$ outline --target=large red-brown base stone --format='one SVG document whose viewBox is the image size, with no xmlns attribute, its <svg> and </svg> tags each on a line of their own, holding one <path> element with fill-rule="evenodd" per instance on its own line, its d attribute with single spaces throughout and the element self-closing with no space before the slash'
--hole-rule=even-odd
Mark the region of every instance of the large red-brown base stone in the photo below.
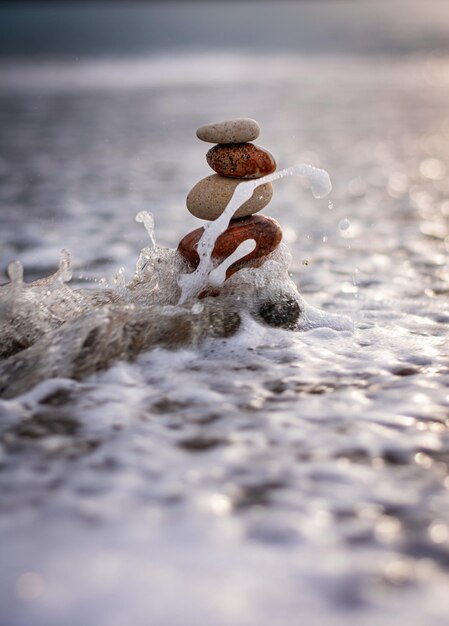
<svg viewBox="0 0 449 626">
<path fill-rule="evenodd" d="M 245 240 L 253 238 L 256 242 L 256 247 L 252 252 L 230 266 L 226 273 L 226 279 L 251 261 L 262 261 L 265 257 L 276 249 L 282 238 L 282 230 L 277 221 L 272 218 L 261 215 L 253 215 L 231 221 L 226 231 L 217 238 L 212 254 L 213 259 L 221 262 L 234 252 L 237 247 Z M 199 258 L 196 247 L 203 233 L 204 228 L 198 228 L 185 236 L 178 245 L 178 251 L 195 269 L 199 263 Z"/>
</svg>

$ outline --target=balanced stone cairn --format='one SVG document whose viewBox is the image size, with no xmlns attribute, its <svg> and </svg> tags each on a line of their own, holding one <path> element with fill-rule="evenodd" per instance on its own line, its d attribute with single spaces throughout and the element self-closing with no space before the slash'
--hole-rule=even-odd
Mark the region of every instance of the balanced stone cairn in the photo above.
<svg viewBox="0 0 449 626">
<path fill-rule="evenodd" d="M 277 162 L 267 150 L 251 142 L 259 137 L 260 129 L 259 125 L 255 120 L 247 118 L 239 118 L 231 120 L 208 124 L 200 127 L 197 131 L 197 137 L 203 141 L 216 144 L 206 154 L 207 163 L 216 173 L 203 178 L 192 188 L 187 197 L 187 208 L 195 217 L 205 220 L 214 220 L 221 215 L 229 202 L 236 187 L 245 180 L 260 178 L 275 171 Z M 253 195 L 236 212 L 227 229 L 217 239 L 211 257 L 219 263 L 231 255 L 244 240 L 254 239 L 257 245 L 253 251 L 231 265 L 226 271 L 226 279 L 243 267 L 257 267 L 262 265 L 267 255 L 277 248 L 282 238 L 282 231 L 280 226 L 273 218 L 255 214 L 269 204 L 273 194 L 272 183 L 266 183 L 255 188 Z M 178 245 L 178 251 L 195 269 L 199 263 L 199 258 L 196 247 L 203 233 L 204 228 L 198 228 L 185 236 Z M 209 291 L 201 293 L 200 297 L 218 295 L 218 292 Z"/>
</svg>

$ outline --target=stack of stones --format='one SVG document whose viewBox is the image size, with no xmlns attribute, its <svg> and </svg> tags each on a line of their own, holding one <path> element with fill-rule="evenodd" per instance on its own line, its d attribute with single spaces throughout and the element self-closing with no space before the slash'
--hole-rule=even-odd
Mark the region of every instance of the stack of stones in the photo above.
<svg viewBox="0 0 449 626">
<path fill-rule="evenodd" d="M 198 182 L 187 195 L 187 208 L 195 217 L 205 220 L 214 220 L 222 214 L 238 184 L 246 180 L 260 178 L 275 171 L 276 163 L 272 155 L 265 149 L 251 142 L 259 137 L 260 127 L 256 121 L 248 118 L 241 118 L 204 125 L 197 130 L 197 137 L 203 141 L 215 144 L 206 154 L 207 163 L 216 173 L 208 176 Z M 282 238 L 281 226 L 272 218 L 254 214 L 266 207 L 272 198 L 273 190 L 271 182 L 257 187 L 251 198 L 238 209 L 225 232 L 218 236 L 212 255 L 217 262 L 224 261 L 245 239 L 254 239 L 257 245 L 253 251 L 229 267 L 226 274 L 226 279 L 243 267 L 256 267 L 262 265 L 267 255 L 277 248 Z M 203 233 L 203 228 L 198 228 L 185 236 L 179 244 L 178 251 L 195 269 L 199 263 L 196 247 Z M 203 295 L 217 295 L 210 293 Z"/>
</svg>

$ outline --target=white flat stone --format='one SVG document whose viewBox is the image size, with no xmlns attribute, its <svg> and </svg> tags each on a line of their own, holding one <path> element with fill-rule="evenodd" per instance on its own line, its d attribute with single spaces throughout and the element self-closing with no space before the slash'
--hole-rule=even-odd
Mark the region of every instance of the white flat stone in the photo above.
<svg viewBox="0 0 449 626">
<path fill-rule="evenodd" d="M 240 143 L 253 141 L 260 135 L 260 126 L 256 121 L 250 118 L 236 118 L 236 119 L 210 123 L 202 126 L 197 131 L 197 137 L 205 142 L 214 143 Z"/>
</svg>

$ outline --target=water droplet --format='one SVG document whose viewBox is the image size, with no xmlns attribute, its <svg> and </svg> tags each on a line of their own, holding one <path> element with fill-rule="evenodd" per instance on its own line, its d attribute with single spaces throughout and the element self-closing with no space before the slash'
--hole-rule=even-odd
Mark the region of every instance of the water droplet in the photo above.
<svg viewBox="0 0 449 626">
<path fill-rule="evenodd" d="M 146 211 L 140 211 L 135 218 L 138 223 L 143 223 L 149 237 L 151 246 L 155 248 L 156 244 L 154 233 L 154 219 L 153 215 Z"/>
<path fill-rule="evenodd" d="M 351 224 L 350 223 L 349 219 L 345 218 L 341 220 L 340 221 L 338 226 L 341 231 L 345 231 L 349 229 Z"/>
<path fill-rule="evenodd" d="M 123 267 L 120 267 L 113 279 L 114 284 L 118 287 L 125 287 L 126 283 L 125 276 L 125 271 Z"/>
<path fill-rule="evenodd" d="M 72 278 L 71 255 L 67 249 L 64 249 L 61 251 L 59 265 L 58 277 L 61 282 L 69 282 Z"/>
<path fill-rule="evenodd" d="M 23 267 L 20 261 L 14 261 L 8 264 L 7 272 L 11 282 L 15 283 L 19 283 L 23 282 Z"/>
</svg>

